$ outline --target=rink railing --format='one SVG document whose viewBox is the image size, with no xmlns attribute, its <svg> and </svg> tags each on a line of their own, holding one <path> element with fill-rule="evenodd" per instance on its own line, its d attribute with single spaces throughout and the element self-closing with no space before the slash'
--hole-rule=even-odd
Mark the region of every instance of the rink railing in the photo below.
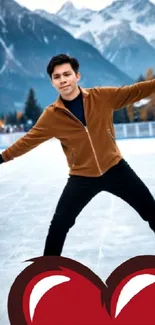
<svg viewBox="0 0 155 325">
<path fill-rule="evenodd" d="M 135 123 L 119 124 L 115 124 L 115 131 L 116 139 L 124 139 L 143 138 L 151 138 L 155 137 L 155 122 L 142 122 L 140 123 Z M 5 148 L 13 144 L 13 143 L 27 133 L 23 132 L 17 132 L 19 133 L 0 134 L 0 149 Z"/>
<path fill-rule="evenodd" d="M 115 134 L 117 139 L 121 139 L 138 138 L 150 138 L 155 137 L 155 122 L 151 122 L 132 123 L 122 124 L 115 124 Z"/>
</svg>

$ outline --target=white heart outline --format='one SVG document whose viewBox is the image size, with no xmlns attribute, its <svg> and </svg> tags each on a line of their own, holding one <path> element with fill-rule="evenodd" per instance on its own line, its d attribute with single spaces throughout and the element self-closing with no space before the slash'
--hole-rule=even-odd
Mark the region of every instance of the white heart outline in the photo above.
<svg viewBox="0 0 155 325">
<path fill-rule="evenodd" d="M 33 319 L 36 307 L 40 300 L 46 292 L 55 286 L 61 284 L 65 282 L 70 281 L 70 278 L 62 275 L 53 275 L 44 278 L 37 283 L 34 287 L 30 295 L 29 302 L 29 310 L 31 322 Z"/>
<path fill-rule="evenodd" d="M 155 283 L 155 275 L 149 274 L 142 274 L 138 275 L 129 280 L 122 289 L 119 296 L 116 307 L 115 316 L 115 318 L 119 315 L 122 310 L 128 303 L 133 297 L 145 288 L 150 285 L 154 283 Z"/>
</svg>

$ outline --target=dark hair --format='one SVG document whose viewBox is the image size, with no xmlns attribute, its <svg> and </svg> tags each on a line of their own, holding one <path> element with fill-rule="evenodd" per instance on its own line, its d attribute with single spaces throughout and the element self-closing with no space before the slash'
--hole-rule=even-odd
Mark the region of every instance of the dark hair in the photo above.
<svg viewBox="0 0 155 325">
<path fill-rule="evenodd" d="M 59 54 L 59 55 L 52 57 L 49 63 L 48 62 L 47 70 L 47 74 L 51 77 L 52 74 L 56 65 L 60 65 L 65 63 L 69 63 L 74 71 L 76 73 L 77 73 L 79 68 L 79 64 L 78 60 L 73 57 L 69 56 L 65 54 Z"/>
</svg>

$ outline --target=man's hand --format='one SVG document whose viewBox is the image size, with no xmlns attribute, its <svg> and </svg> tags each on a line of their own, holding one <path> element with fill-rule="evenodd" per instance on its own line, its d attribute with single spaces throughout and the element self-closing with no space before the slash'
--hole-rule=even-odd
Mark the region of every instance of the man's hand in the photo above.
<svg viewBox="0 0 155 325">
<path fill-rule="evenodd" d="M 0 155 L 0 164 L 4 163 L 4 160 L 1 154 Z"/>
<path fill-rule="evenodd" d="M 55 120 L 53 120 L 53 116 L 52 111 L 48 106 L 43 112 L 39 118 L 36 123 L 29 131 L 10 146 L 2 152 L 0 160 L 0 163 L 5 162 L 7 162 L 16 158 L 28 152 L 44 142 L 54 137 L 54 130 L 53 126 L 55 122 Z M 4 161 L 1 160 L 3 159 Z"/>
</svg>

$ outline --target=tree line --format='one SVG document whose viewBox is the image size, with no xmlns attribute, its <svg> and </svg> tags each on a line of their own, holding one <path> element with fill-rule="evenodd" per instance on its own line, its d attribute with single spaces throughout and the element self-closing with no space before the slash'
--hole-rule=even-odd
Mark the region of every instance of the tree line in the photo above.
<svg viewBox="0 0 155 325">
<path fill-rule="evenodd" d="M 28 121 L 31 120 L 34 125 L 42 113 L 43 111 L 43 110 L 36 100 L 36 97 L 35 92 L 33 88 L 30 88 L 24 107 L 23 112 L 16 111 L 8 113 L 7 115 L 1 114 L 0 116 L 0 120 L 2 120 L 6 123 L 4 124 L 17 125 L 24 124 Z"/>
</svg>

